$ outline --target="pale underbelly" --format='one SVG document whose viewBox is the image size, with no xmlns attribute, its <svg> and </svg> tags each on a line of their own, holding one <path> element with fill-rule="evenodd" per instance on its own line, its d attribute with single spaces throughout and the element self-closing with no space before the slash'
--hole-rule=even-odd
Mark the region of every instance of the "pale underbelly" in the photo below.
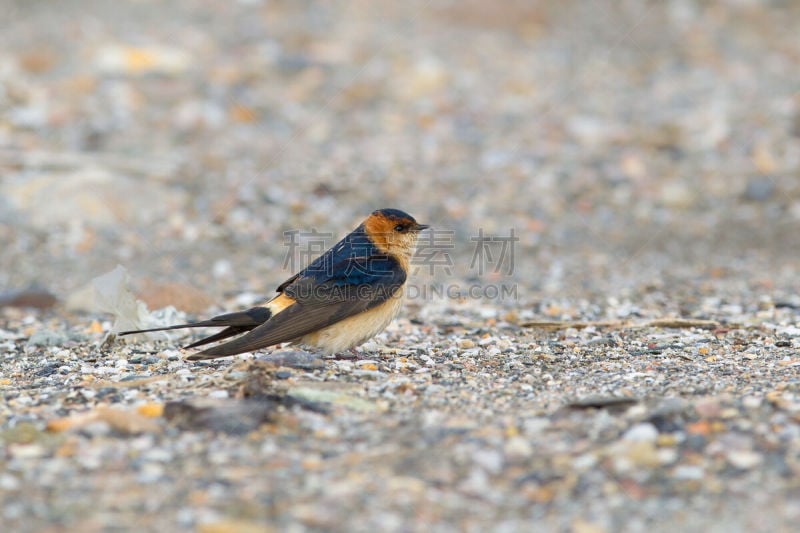
<svg viewBox="0 0 800 533">
<path fill-rule="evenodd" d="M 312 346 L 331 354 L 343 351 L 359 345 L 384 330 L 397 315 L 402 305 L 403 297 L 394 297 L 374 308 L 343 320 L 313 333 L 302 336 L 296 343 Z"/>
</svg>

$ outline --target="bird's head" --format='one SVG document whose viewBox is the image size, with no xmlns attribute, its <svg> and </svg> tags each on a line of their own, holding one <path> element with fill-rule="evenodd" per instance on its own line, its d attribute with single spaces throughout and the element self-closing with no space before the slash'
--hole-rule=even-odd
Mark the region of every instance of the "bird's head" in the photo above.
<svg viewBox="0 0 800 533">
<path fill-rule="evenodd" d="M 419 232 L 429 227 L 428 225 L 420 224 L 410 215 L 398 209 L 381 209 L 375 211 L 368 216 L 363 224 L 365 232 L 369 238 L 381 252 L 391 255 L 402 260 L 405 264 L 411 258 L 416 244 Z"/>
</svg>

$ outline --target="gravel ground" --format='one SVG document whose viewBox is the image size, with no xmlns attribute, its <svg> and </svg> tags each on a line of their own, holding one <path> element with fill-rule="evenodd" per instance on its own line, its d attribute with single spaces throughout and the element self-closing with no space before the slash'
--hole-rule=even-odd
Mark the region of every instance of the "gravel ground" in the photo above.
<svg viewBox="0 0 800 533">
<path fill-rule="evenodd" d="M 800 160 L 800 4 L 778 0 L 502 2 L 273 2 L 30 2 L 6 0 L 0 19 L 0 376 L 0 517 L 8 531 L 572 531 L 792 531 L 800 521 Z M 282 349 L 196 364 L 184 363 L 181 334 L 112 342 L 107 336 L 116 320 L 174 321 L 243 308 L 264 297 L 325 245 L 332 244 L 375 208 L 398 207 L 436 228 L 421 247 L 402 317 L 351 358 L 333 359 Z M 132 293 L 155 313 L 140 310 L 121 278 L 100 277 L 112 271 L 128 274 Z"/>
</svg>

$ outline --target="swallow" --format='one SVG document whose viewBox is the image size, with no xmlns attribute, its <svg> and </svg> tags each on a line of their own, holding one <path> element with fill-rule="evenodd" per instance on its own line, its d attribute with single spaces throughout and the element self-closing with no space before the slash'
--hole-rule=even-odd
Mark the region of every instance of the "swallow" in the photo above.
<svg viewBox="0 0 800 533">
<path fill-rule="evenodd" d="M 381 209 L 373 212 L 353 231 L 302 270 L 279 285 L 276 290 L 278 294 L 267 302 L 243 311 L 220 315 L 207 320 L 173 326 L 120 332 L 122 335 L 187 328 L 222 327 L 221 331 L 184 347 L 191 349 L 239 335 L 234 339 L 190 355 L 187 359 L 194 361 L 218 358 L 257 350 L 286 342 L 315 348 L 327 354 L 333 354 L 358 346 L 385 329 L 400 311 L 409 270 L 409 264 L 417 242 L 419 232 L 430 226 L 418 223 L 412 216 L 398 209 Z"/>
</svg>

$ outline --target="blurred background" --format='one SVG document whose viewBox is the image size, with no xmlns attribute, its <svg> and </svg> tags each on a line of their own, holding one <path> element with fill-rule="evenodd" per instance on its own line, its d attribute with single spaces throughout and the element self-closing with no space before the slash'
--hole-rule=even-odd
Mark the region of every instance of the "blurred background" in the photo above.
<svg viewBox="0 0 800 533">
<path fill-rule="evenodd" d="M 0 292 L 39 286 L 64 299 L 95 276 L 124 264 L 152 307 L 163 297 L 192 312 L 244 291 L 265 294 L 292 273 L 286 267 L 285 231 L 315 229 L 333 234 L 331 245 L 375 208 L 396 206 L 452 235 L 452 276 L 437 268 L 432 278 L 484 284 L 502 278 L 519 285 L 518 301 L 497 303 L 535 309 L 543 302 L 561 302 L 560 309 L 606 301 L 658 302 L 674 312 L 696 313 L 706 298 L 727 302 L 797 298 L 800 231 L 800 3 L 787 0 L 541 1 L 337 1 L 59 2 L 3 0 L 0 18 Z M 506 236 L 512 228 L 517 236 L 513 273 L 476 272 L 470 265 L 478 232 Z"/>
</svg>

